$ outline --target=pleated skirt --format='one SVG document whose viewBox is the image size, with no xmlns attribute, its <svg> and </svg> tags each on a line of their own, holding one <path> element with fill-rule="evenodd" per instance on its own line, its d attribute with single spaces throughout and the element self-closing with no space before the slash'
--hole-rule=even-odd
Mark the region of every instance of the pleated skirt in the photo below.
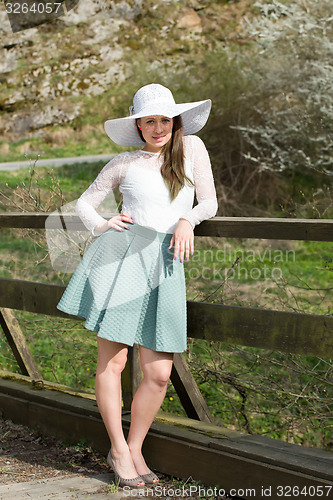
<svg viewBox="0 0 333 500">
<path fill-rule="evenodd" d="M 173 258 L 174 248 L 168 250 L 172 234 L 159 232 L 136 223 L 128 225 L 129 229 L 122 232 L 112 228 L 97 238 L 88 249 L 73 275 L 57 307 L 61 311 L 85 319 L 85 327 L 89 330 L 97 332 L 98 337 L 132 346 L 135 343 L 156 351 L 169 352 L 182 352 L 186 350 L 187 343 L 186 332 L 186 288 L 183 264 Z"/>
</svg>

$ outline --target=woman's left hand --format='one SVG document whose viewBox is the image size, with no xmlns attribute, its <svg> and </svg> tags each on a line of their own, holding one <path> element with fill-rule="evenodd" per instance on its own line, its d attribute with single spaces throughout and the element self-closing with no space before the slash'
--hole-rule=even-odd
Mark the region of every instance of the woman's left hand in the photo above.
<svg viewBox="0 0 333 500">
<path fill-rule="evenodd" d="M 185 251 L 185 257 L 187 261 L 189 258 L 189 254 L 193 255 L 194 249 L 194 232 L 191 223 L 185 219 L 180 218 L 176 228 L 171 239 L 169 249 L 170 249 L 174 246 L 174 259 L 176 260 L 179 253 L 180 262 L 183 262 Z"/>
</svg>

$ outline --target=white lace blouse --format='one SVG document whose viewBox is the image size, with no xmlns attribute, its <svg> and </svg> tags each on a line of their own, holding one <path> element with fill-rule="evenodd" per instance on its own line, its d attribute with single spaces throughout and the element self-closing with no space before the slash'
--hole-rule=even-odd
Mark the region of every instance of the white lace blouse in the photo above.
<svg viewBox="0 0 333 500">
<path fill-rule="evenodd" d="M 190 222 L 193 228 L 201 222 L 214 216 L 217 211 L 217 200 L 209 156 L 204 144 L 198 136 L 184 136 L 185 173 L 194 183 L 193 187 L 186 182 L 175 199 L 170 201 L 169 191 L 160 173 L 162 159 L 159 154 L 140 150 L 119 154 L 106 164 L 95 180 L 77 201 L 76 211 L 86 227 L 95 235 L 94 228 L 98 222 L 106 221 L 96 210 L 107 196 L 118 186 L 123 196 L 122 212 L 126 212 L 139 224 L 166 233 L 173 233 L 180 218 L 184 218 Z M 193 209 L 194 194 L 195 192 L 198 203 Z"/>
</svg>

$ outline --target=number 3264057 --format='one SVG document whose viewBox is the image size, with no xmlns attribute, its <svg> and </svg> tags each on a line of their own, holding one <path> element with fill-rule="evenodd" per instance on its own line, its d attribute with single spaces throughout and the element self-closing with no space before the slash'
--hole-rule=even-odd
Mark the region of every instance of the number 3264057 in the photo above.
<svg viewBox="0 0 333 500">
<path fill-rule="evenodd" d="M 61 2 L 49 2 L 45 3 L 39 2 L 28 3 L 10 2 L 5 2 L 5 6 L 7 14 L 20 14 L 37 13 L 41 14 L 45 13 L 46 14 L 57 13 L 61 5 Z"/>
</svg>

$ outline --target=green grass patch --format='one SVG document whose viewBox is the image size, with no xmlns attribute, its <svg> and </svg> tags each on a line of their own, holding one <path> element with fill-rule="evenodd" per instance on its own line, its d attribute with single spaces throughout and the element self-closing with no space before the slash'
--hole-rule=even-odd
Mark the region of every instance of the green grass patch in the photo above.
<svg viewBox="0 0 333 500">
<path fill-rule="evenodd" d="M 207 238 L 197 238 L 193 257 L 185 265 L 185 274 L 187 281 L 188 299 L 210 302 L 259 307 L 282 310 L 288 310 L 318 314 L 332 314 L 332 305 L 330 300 L 332 272 L 332 243 L 328 242 L 264 240 L 241 240 L 225 238 Z"/>
<path fill-rule="evenodd" d="M 331 384 L 327 378 L 332 369 L 332 360 L 253 348 L 200 340 L 191 340 L 186 356 L 195 378 L 216 422 L 224 426 L 253 434 L 258 434 L 298 444 L 324 448 L 328 450 L 332 448 L 333 428 L 331 424 L 332 413 L 330 400 Z M 171 411 L 170 402 L 167 408 Z"/>
<path fill-rule="evenodd" d="M 44 379 L 85 391 L 92 392 L 94 387 L 94 380 L 96 368 L 97 350 L 95 333 L 85 329 L 81 321 L 59 318 L 55 319 L 50 317 L 20 311 L 16 314 L 32 353 L 40 369 Z M 13 363 L 2 360 L 3 368 L 12 369 Z"/>
</svg>

